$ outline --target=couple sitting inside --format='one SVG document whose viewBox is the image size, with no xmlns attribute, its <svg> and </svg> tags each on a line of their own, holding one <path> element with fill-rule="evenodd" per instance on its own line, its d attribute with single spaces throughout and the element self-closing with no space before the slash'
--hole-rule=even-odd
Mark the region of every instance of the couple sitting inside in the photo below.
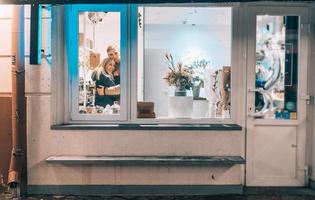
<svg viewBox="0 0 315 200">
<path fill-rule="evenodd" d="M 120 65 L 119 53 L 118 52 L 114 47 L 110 46 L 107 49 L 107 53 L 108 57 L 104 59 L 101 63 L 97 68 L 92 74 L 92 79 L 96 84 L 95 106 L 99 106 L 106 107 L 106 105 L 110 105 L 110 106 L 114 104 L 114 101 L 119 101 L 120 93 L 120 73 L 119 69 Z"/>
</svg>

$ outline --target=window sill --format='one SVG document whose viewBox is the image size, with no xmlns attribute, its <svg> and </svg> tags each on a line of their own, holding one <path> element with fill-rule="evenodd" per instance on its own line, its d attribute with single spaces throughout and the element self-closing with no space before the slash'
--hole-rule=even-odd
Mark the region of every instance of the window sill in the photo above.
<svg viewBox="0 0 315 200">
<path fill-rule="evenodd" d="M 197 131 L 238 131 L 242 130 L 242 126 L 235 124 L 63 124 L 59 125 L 52 125 L 51 128 L 53 130 L 161 130 L 188 131 L 196 130 Z"/>
</svg>

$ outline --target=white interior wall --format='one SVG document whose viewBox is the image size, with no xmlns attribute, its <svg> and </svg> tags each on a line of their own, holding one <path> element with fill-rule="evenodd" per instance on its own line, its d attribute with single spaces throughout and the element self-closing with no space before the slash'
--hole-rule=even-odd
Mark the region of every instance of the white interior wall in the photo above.
<svg viewBox="0 0 315 200">
<path fill-rule="evenodd" d="M 219 69 L 223 66 L 231 66 L 231 24 L 226 26 L 195 25 L 196 26 L 188 25 L 176 25 L 170 24 L 164 25 L 159 24 L 149 25 L 151 24 L 145 26 L 145 49 L 160 49 L 170 51 L 164 53 L 171 53 L 176 61 L 188 64 L 195 59 L 205 59 L 209 61 L 214 69 Z M 145 66 L 146 70 L 150 66 Z"/>
<path fill-rule="evenodd" d="M 164 59 L 163 60 L 165 53 L 165 49 L 145 49 L 145 62 L 144 79 L 144 101 L 154 102 L 154 111 L 157 117 L 168 117 L 168 108 L 167 103 L 169 100 L 169 86 L 163 78 L 168 70 L 167 66 Z"/>
<path fill-rule="evenodd" d="M 107 57 L 107 53 L 106 51 L 108 46 L 111 45 L 115 47 L 119 50 L 120 50 L 120 13 L 116 12 L 109 12 L 104 15 L 104 16 L 102 21 L 97 23 L 93 25 L 93 23 L 87 19 L 86 20 L 85 27 L 86 25 L 85 31 L 86 29 L 85 36 L 86 38 L 93 41 L 94 36 L 93 35 L 93 27 L 94 25 L 95 27 L 95 38 L 93 51 L 101 54 L 101 59 L 105 58 Z M 80 19 L 80 23 L 79 30 L 80 33 L 83 33 L 84 31 L 83 19 Z"/>
</svg>

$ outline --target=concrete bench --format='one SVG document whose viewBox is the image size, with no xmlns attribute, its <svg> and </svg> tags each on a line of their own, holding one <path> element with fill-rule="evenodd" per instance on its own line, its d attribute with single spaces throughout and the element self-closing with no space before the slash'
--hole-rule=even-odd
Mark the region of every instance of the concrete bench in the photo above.
<svg viewBox="0 0 315 200">
<path fill-rule="evenodd" d="M 191 165 L 226 165 L 245 164 L 245 159 L 240 156 L 66 156 L 62 155 L 60 156 L 51 156 L 46 159 L 46 162 L 50 163 L 69 164 L 86 165 L 84 164 L 91 165 L 101 164 L 108 165 L 176 165 L 181 166 L 186 165 L 184 166 Z"/>
</svg>

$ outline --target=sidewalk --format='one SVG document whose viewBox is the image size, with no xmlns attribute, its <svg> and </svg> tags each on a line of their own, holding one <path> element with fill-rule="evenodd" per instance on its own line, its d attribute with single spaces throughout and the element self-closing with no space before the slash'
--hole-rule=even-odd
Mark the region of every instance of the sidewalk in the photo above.
<svg viewBox="0 0 315 200">
<path fill-rule="evenodd" d="M 241 195 L 243 196 L 237 195 L 225 195 L 223 196 L 168 196 L 164 197 L 160 196 L 152 197 L 121 197 L 117 196 L 113 197 L 101 197 L 89 196 L 85 197 L 75 196 L 44 196 L 32 197 L 28 197 L 27 200 L 315 200 L 315 196 L 303 195 L 282 195 L 278 196 L 274 195 Z"/>
</svg>

